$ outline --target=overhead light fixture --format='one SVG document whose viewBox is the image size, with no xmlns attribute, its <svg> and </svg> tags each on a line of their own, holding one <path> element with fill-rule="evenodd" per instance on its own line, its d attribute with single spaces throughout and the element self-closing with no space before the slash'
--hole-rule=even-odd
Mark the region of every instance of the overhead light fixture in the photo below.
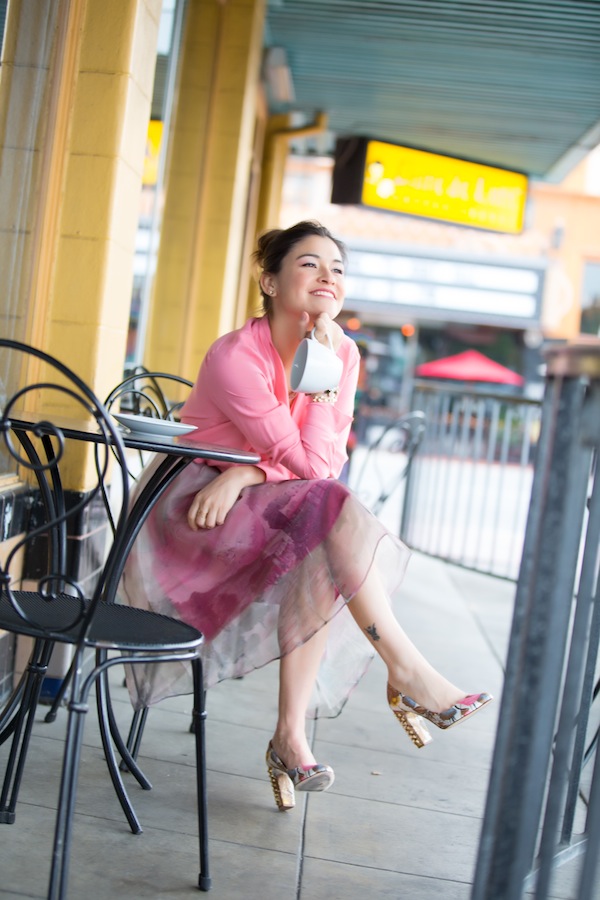
<svg viewBox="0 0 600 900">
<path fill-rule="evenodd" d="M 268 86 L 271 100 L 275 103 L 291 103 L 295 102 L 295 96 L 291 73 L 288 63 L 285 49 L 281 47 L 270 47 L 265 49 L 263 59 L 263 77 Z"/>
</svg>

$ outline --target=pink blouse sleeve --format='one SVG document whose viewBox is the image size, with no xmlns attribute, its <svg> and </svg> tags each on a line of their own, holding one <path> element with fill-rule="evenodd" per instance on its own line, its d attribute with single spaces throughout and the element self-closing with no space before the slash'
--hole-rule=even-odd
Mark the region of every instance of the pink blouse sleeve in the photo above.
<svg viewBox="0 0 600 900">
<path fill-rule="evenodd" d="M 344 366 L 338 398 L 335 404 L 313 402 L 310 398 L 298 397 L 295 402 L 305 404 L 300 424 L 293 419 L 287 402 L 278 399 L 272 383 L 272 376 L 257 349 L 246 347 L 236 356 L 235 366 L 225 353 L 216 354 L 206 362 L 205 387 L 209 389 L 213 401 L 247 439 L 250 445 L 266 461 L 265 471 L 269 480 L 268 464 L 283 465 L 298 477 L 303 479 L 335 477 L 339 474 L 346 459 L 346 445 L 352 421 L 360 357 L 353 342 L 349 339 L 342 355 Z"/>
</svg>

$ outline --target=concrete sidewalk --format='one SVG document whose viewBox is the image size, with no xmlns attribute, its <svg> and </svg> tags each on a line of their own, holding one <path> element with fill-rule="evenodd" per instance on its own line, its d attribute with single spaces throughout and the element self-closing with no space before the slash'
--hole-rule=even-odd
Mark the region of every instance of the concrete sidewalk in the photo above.
<svg viewBox="0 0 600 900">
<path fill-rule="evenodd" d="M 433 743 L 417 751 L 386 706 L 384 667 L 377 658 L 339 718 L 312 723 L 316 759 L 332 764 L 337 781 L 327 794 L 299 795 L 297 809 L 284 814 L 276 811 L 263 757 L 276 719 L 277 669 L 276 663 L 239 681 L 228 681 L 209 691 L 207 728 L 210 848 L 214 898 L 272 900 L 355 900 L 385 898 L 467 900 L 470 893 L 495 735 L 515 584 L 463 570 L 415 553 L 395 607 L 400 621 L 431 662 L 469 692 L 489 690 L 497 700 L 469 722 L 445 733 L 432 727 Z M 144 793 L 130 777 L 131 797 L 145 829 L 137 838 L 130 833 L 112 789 L 100 751 L 93 708 L 87 721 L 71 861 L 70 898 L 184 899 L 194 897 L 198 871 L 192 738 L 189 734 L 190 697 L 163 702 L 150 713 L 139 760 L 155 789 Z M 0 826 L 0 898 L 29 898 L 46 896 L 65 714 L 47 726 L 41 710 L 36 726 L 14 826 Z M 132 711 L 119 673 L 113 681 L 118 720 L 126 727 Z M 555 880 L 553 897 L 575 900 L 573 873 L 564 868 Z M 6 759 L 6 748 L 0 748 L 0 765 Z"/>
</svg>

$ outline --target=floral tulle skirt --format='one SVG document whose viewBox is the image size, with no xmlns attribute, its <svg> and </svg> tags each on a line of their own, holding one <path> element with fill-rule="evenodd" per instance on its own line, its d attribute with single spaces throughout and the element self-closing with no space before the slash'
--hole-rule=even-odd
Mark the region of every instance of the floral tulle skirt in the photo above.
<svg viewBox="0 0 600 900">
<path fill-rule="evenodd" d="M 120 585 L 120 599 L 131 605 L 175 616 L 198 628 L 205 636 L 202 654 L 205 688 L 225 679 L 242 676 L 292 651 L 326 625 L 327 643 L 309 710 L 311 716 L 336 716 L 373 659 L 373 647 L 355 623 L 347 607 L 374 565 L 390 598 L 402 579 L 410 553 L 406 546 L 394 536 L 363 506 L 349 488 L 335 480 L 293 480 L 246 487 L 222 525 L 210 530 L 192 531 L 185 516 L 195 493 L 219 473 L 213 466 L 193 463 L 183 470 L 160 498 L 134 544 Z M 130 667 L 126 677 L 135 708 L 150 705 L 168 696 L 192 692 L 191 674 L 187 663 L 168 663 Z M 159 462 L 157 458 L 144 469 L 138 490 Z"/>
</svg>

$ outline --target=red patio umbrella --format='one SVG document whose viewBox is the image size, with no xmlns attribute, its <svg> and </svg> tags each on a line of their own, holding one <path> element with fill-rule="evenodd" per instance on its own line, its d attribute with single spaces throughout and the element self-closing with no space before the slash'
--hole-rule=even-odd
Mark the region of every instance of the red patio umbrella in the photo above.
<svg viewBox="0 0 600 900">
<path fill-rule="evenodd" d="M 419 376 L 466 381 L 479 381 L 521 386 L 524 382 L 523 377 L 511 370 L 492 360 L 475 350 L 471 349 L 458 354 L 419 365 L 415 370 L 415 374 Z"/>
</svg>

